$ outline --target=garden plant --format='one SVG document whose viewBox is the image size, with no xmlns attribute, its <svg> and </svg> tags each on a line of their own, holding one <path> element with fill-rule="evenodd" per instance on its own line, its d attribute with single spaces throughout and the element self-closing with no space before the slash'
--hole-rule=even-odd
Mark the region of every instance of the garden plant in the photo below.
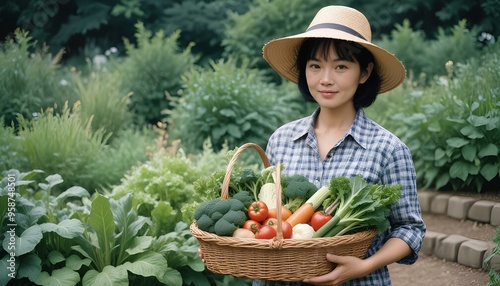
<svg viewBox="0 0 500 286">
<path fill-rule="evenodd" d="M 227 165 L 235 149 L 248 141 L 264 147 L 272 131 L 285 122 L 311 114 L 315 106 L 303 102 L 294 86 L 274 76 L 261 57 L 261 46 L 278 35 L 297 33 L 325 1 L 254 0 L 242 5 L 236 1 L 150 1 L 124 0 L 109 4 L 98 1 L 8 1 L 0 3 L 0 31 L 5 38 L 0 41 L 0 198 L 0 285 L 84 285 L 251 285 L 247 279 L 218 275 L 206 269 L 198 254 L 198 243 L 188 230 L 199 203 L 218 198 Z M 500 181 L 500 50 L 497 20 L 500 10 L 493 0 L 480 4 L 457 0 L 446 6 L 435 0 L 424 5 L 417 0 L 388 4 L 382 1 L 365 2 L 343 0 L 342 4 L 369 11 L 382 11 L 386 18 L 371 14 L 376 43 L 397 54 L 407 69 L 407 79 L 402 86 L 378 98 L 366 111 L 371 118 L 400 137 L 409 146 L 416 167 L 418 188 L 480 193 L 497 192 Z M 258 160 L 242 157 L 238 167 L 260 168 Z M 497 246 L 485 264 L 500 254 L 500 229 L 492 240 Z M 489 275 L 492 285 L 499 285 L 500 273 L 491 268 Z M 417 15 L 430 11 L 436 16 L 426 22 Z M 219 184 L 204 179 L 208 176 L 218 177 Z M 8 22 L 14 15 L 18 18 L 14 24 Z"/>
</svg>

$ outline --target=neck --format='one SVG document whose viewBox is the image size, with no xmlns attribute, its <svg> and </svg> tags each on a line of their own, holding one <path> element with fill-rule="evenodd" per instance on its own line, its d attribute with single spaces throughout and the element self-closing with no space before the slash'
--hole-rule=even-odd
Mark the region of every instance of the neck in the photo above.
<svg viewBox="0 0 500 286">
<path fill-rule="evenodd" d="M 315 129 L 320 130 L 326 131 L 331 130 L 347 130 L 352 124 L 356 116 L 356 111 L 354 108 L 350 109 L 331 109 L 321 108 L 315 125 Z"/>
</svg>

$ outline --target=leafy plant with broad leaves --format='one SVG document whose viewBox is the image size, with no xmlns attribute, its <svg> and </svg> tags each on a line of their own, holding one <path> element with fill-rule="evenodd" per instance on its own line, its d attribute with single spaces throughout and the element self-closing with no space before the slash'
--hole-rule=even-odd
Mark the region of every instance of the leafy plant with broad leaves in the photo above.
<svg viewBox="0 0 500 286">
<path fill-rule="evenodd" d="M 82 234 L 84 230 L 84 224 L 72 216 L 82 208 L 79 204 L 71 200 L 75 198 L 89 197 L 89 193 L 83 188 L 75 186 L 61 192 L 57 196 L 51 195 L 57 185 L 62 184 L 62 178 L 58 175 L 51 175 L 45 178 L 45 182 L 36 184 L 35 180 L 42 171 L 36 170 L 22 174 L 16 170 L 10 170 L 4 173 L 4 177 L 0 183 L 0 222 L 1 228 L 0 239 L 2 246 L 0 253 L 0 284 L 5 285 L 11 280 L 11 285 L 24 285 L 28 283 L 42 285 L 51 285 L 55 281 L 68 285 L 75 285 L 80 280 L 78 272 L 80 266 L 89 262 L 71 254 L 71 240 Z M 10 273 L 14 273 L 15 281 L 8 274 Z M 15 266 L 11 270 L 12 262 Z"/>
<path fill-rule="evenodd" d="M 393 120 L 387 122 L 386 127 L 396 133 L 409 147 L 413 156 L 417 173 L 417 178 L 423 186 L 436 188 L 451 187 L 456 190 L 464 190 L 471 189 L 480 192 L 486 184 L 491 185 L 500 178 L 500 133 L 495 131 L 500 130 L 500 102 L 498 82 L 500 82 L 500 55 L 497 45 L 479 58 L 472 59 L 463 64 L 450 62 L 447 66 L 449 71 L 448 75 L 437 79 L 436 83 L 424 91 L 413 91 L 394 113 Z"/>
<path fill-rule="evenodd" d="M 78 243 L 71 247 L 91 262 L 89 268 L 85 273 L 82 280 L 83 285 L 129 285 L 129 272 L 134 276 L 154 277 L 159 281 L 166 284 L 168 264 L 162 254 L 149 250 L 154 237 L 145 234 L 151 222 L 148 218 L 138 215 L 136 211 L 132 206 L 132 197 L 130 193 L 118 200 L 109 199 L 97 193 L 91 204 L 89 216 L 82 218 L 86 227 L 82 235 L 74 240 Z"/>
</svg>

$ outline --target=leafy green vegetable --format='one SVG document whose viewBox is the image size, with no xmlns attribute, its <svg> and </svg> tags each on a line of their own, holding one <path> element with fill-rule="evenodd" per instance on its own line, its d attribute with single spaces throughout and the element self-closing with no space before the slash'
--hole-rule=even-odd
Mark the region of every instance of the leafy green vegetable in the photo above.
<svg viewBox="0 0 500 286">
<path fill-rule="evenodd" d="M 325 212 L 331 214 L 335 212 L 333 218 L 329 221 L 315 233 L 314 237 L 319 237 L 340 235 L 356 231 L 368 227 L 377 227 L 379 232 L 384 231 L 390 227 L 389 223 L 386 218 L 390 211 L 390 205 L 398 200 L 401 195 L 401 185 L 386 185 L 370 184 L 366 183 L 362 177 L 359 175 L 351 178 L 343 177 L 332 178 L 329 188 L 331 193 L 331 197 L 335 199 L 333 203 L 325 209 Z"/>
<path fill-rule="evenodd" d="M 242 191 L 247 191 L 251 193 L 255 201 L 259 201 L 259 194 L 261 189 L 264 184 L 269 183 L 274 183 L 274 173 L 277 166 L 269 166 L 261 171 L 260 173 L 256 172 L 251 169 L 242 169 L 241 172 L 237 171 L 235 172 L 233 171 L 231 175 L 230 190 L 230 196 Z"/>
</svg>

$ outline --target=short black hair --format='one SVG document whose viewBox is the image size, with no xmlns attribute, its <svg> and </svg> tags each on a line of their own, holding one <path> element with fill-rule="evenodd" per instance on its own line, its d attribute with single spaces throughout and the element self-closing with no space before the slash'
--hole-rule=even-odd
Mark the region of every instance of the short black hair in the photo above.
<svg viewBox="0 0 500 286">
<path fill-rule="evenodd" d="M 343 40 L 322 38 L 308 38 L 302 43 L 297 55 L 296 65 L 298 72 L 298 87 L 301 94 L 305 101 L 311 102 L 315 102 L 308 88 L 305 72 L 307 61 L 316 57 L 318 52 L 322 52 L 324 57 L 327 58 L 330 48 L 333 47 L 336 53 L 341 60 L 346 60 L 352 62 L 358 61 L 361 70 L 365 70 L 370 62 L 373 62 L 374 66 L 370 76 L 364 83 L 359 85 L 354 95 L 353 100 L 355 109 L 367 107 L 371 105 L 375 100 L 380 90 L 381 79 L 378 73 L 377 65 L 372 54 L 368 50 L 358 43 Z"/>
</svg>

